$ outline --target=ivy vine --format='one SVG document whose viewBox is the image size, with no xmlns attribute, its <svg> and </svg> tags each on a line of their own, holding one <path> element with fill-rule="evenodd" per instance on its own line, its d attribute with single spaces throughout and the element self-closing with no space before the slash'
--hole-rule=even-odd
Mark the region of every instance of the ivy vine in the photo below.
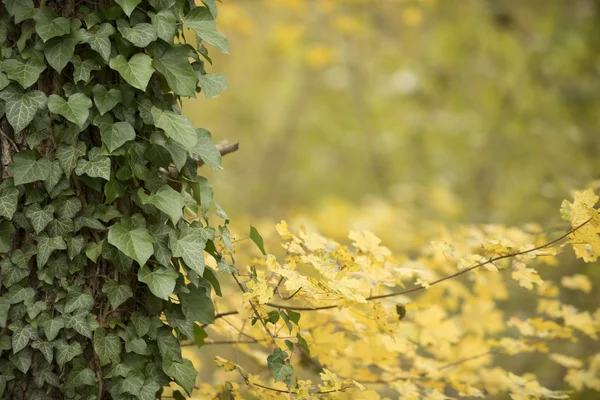
<svg viewBox="0 0 600 400">
<path fill-rule="evenodd" d="M 220 169 L 221 153 L 206 129 L 196 129 L 178 107 L 181 97 L 216 97 L 227 85 L 224 75 L 207 73 L 204 65 L 211 62 L 206 45 L 228 53 L 227 38 L 215 28 L 217 9 L 213 0 L 203 0 L 201 6 L 187 0 L 69 0 L 4 0 L 0 6 L 0 173 L 0 397 L 12 399 L 160 399 L 163 387 L 175 382 L 190 395 L 198 375 L 190 360 L 183 359 L 179 340 L 191 339 L 215 318 L 211 292 L 221 295 L 216 273 L 204 264 L 203 250 L 214 256 L 225 271 L 232 262 L 227 216 L 214 200 L 211 184 L 197 172 L 201 164 Z M 222 225 L 211 226 L 207 214 L 213 203 Z M 189 44 L 183 32 L 196 34 L 195 46 Z"/>
</svg>

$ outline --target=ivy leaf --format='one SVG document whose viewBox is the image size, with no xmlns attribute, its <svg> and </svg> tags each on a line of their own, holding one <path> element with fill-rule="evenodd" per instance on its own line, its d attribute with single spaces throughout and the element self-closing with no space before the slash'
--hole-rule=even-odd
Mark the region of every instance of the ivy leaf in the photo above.
<svg viewBox="0 0 600 400">
<path fill-rule="evenodd" d="M 43 330 L 44 328 L 44 333 L 48 341 L 54 341 L 60 331 L 60 330 L 64 328 L 64 320 L 62 316 L 58 316 L 51 319 L 46 320 L 42 325 Z"/>
<path fill-rule="evenodd" d="M 122 223 L 116 223 L 109 228 L 108 237 L 108 242 L 117 248 L 126 255 L 134 259 L 142 266 L 146 264 L 147 260 L 151 257 L 154 252 L 153 244 L 153 240 L 148 230 L 144 227 L 130 227 Z"/>
<path fill-rule="evenodd" d="M 15 228 L 11 222 L 6 220 L 0 222 L 0 253 L 6 253 L 10 250 L 11 246 L 11 241 L 12 235 L 15 231 Z M 3 209 L 2 191 L 0 189 L 0 215 L 2 215 Z"/>
<path fill-rule="evenodd" d="M 163 267 L 159 267 L 152 272 L 147 265 L 143 265 L 138 272 L 138 280 L 147 284 L 153 294 L 158 297 L 167 300 L 173 292 L 179 274 L 171 268 Z"/>
<path fill-rule="evenodd" d="M 68 97 L 68 101 L 57 95 L 51 95 L 48 99 L 48 109 L 52 112 L 60 115 L 64 117 L 68 120 L 76 124 L 80 127 L 83 127 L 89 115 L 89 110 L 92 106 L 92 102 L 84 93 L 76 93 Z"/>
<path fill-rule="evenodd" d="M 198 348 L 200 348 L 204 345 L 204 341 L 208 336 L 208 335 L 202 326 L 198 325 L 199 324 L 194 324 L 194 333 L 193 338 L 194 336 L 194 341 L 196 344 Z"/>
<path fill-rule="evenodd" d="M 69 36 L 55 37 L 44 44 L 44 54 L 49 65 L 53 67 L 59 74 L 69 62 L 74 54 L 75 46 L 80 40 L 73 35 L 67 35 Z"/>
<path fill-rule="evenodd" d="M 110 180 L 111 161 L 109 157 L 103 156 L 101 154 L 101 149 L 97 147 L 90 149 L 88 156 L 89 160 L 79 159 L 75 171 L 75 173 L 79 176 L 84 174 L 91 177 L 100 178 L 107 180 Z"/>
<path fill-rule="evenodd" d="M 15 59 L 10 58 L 4 61 L 2 68 L 10 80 L 16 81 L 25 89 L 26 89 L 38 81 L 40 75 L 46 68 L 46 64 L 37 57 L 30 57 L 25 64 Z"/>
<path fill-rule="evenodd" d="M 83 349 L 80 343 L 76 341 L 69 343 L 65 339 L 60 339 L 55 341 L 56 359 L 59 366 L 61 368 L 68 362 L 69 362 L 75 357 L 83 353 Z"/>
<path fill-rule="evenodd" d="M 23 268 L 14 264 L 10 260 L 6 259 L 2 263 L 1 271 L 3 280 L 3 285 L 9 288 L 13 285 L 19 282 L 29 275 L 30 271 L 28 267 Z M 4 224 L 0 224 L 1 227 Z"/>
<path fill-rule="evenodd" d="M 34 5 L 32 0 L 15 0 L 13 1 L 5 1 L 5 6 L 9 14 L 15 18 L 15 23 L 18 24 L 27 19 L 33 18 L 35 14 L 35 10 Z"/>
<path fill-rule="evenodd" d="M 54 212 L 54 208 L 52 205 L 48 205 L 42 209 L 38 202 L 26 208 L 24 214 L 30 222 L 36 233 L 42 232 L 46 227 L 54 218 L 53 216 Z"/>
<path fill-rule="evenodd" d="M 82 81 L 87 84 L 91 79 L 91 72 L 101 70 L 100 66 L 95 60 L 88 58 L 82 60 L 78 55 L 74 55 L 70 61 L 74 68 L 73 77 L 74 82 L 77 83 L 80 81 Z"/>
<path fill-rule="evenodd" d="M 156 30 L 157 36 L 163 40 L 168 43 L 172 43 L 175 35 L 177 32 L 177 22 L 171 10 L 162 10 L 157 13 L 148 12 L 149 17 L 150 15 L 152 25 L 154 26 Z"/>
<path fill-rule="evenodd" d="M 111 45 L 110 36 L 116 32 L 115 28 L 109 23 L 102 23 L 95 31 L 91 31 L 80 28 L 79 35 L 82 43 L 86 43 L 103 58 L 105 62 L 109 61 L 111 53 Z"/>
<path fill-rule="evenodd" d="M 129 17 L 133 11 L 137 6 L 137 5 L 141 3 L 141 0 L 115 0 L 116 3 L 119 4 L 127 16 Z"/>
<path fill-rule="evenodd" d="M 8 184 L 6 180 L 0 187 L 0 217 L 3 217 L 11 220 L 17 208 L 18 199 L 19 195 L 19 190 L 15 187 Z"/>
<path fill-rule="evenodd" d="M 148 350 L 146 342 L 141 338 L 134 338 L 125 342 L 125 346 L 126 352 L 131 352 L 142 355 L 146 355 L 148 354 Z"/>
<path fill-rule="evenodd" d="M 27 373 L 31 365 L 32 361 L 32 356 L 33 352 L 30 348 L 26 348 L 17 354 L 13 353 L 9 359 L 16 368 L 20 371 L 25 374 Z"/>
<path fill-rule="evenodd" d="M 267 359 L 268 367 L 271 371 L 273 375 L 275 382 L 283 381 L 289 378 L 293 375 L 293 367 L 286 362 L 288 355 L 285 351 L 281 350 L 278 346 L 273 352 Z"/>
<path fill-rule="evenodd" d="M 102 292 L 106 294 L 107 297 L 113 308 L 113 310 L 117 308 L 129 298 L 133 297 L 133 293 L 131 287 L 127 285 L 121 285 L 117 282 L 113 280 L 110 280 L 103 285 Z"/>
<path fill-rule="evenodd" d="M 150 43 L 155 41 L 158 38 L 156 30 L 153 25 L 146 23 L 138 23 L 132 27 L 124 20 L 117 20 L 117 27 L 123 38 L 127 40 L 137 47 L 142 48 L 147 47 Z"/>
<path fill-rule="evenodd" d="M 103 126 L 101 129 L 101 135 L 103 143 L 107 146 L 109 152 L 113 152 L 127 142 L 135 139 L 136 135 L 134 128 L 127 122 L 118 122 L 111 125 Z"/>
<path fill-rule="evenodd" d="M 23 151 L 25 152 L 20 152 L 13 155 L 13 163 L 11 167 L 12 168 L 15 185 L 19 185 L 47 179 L 49 177 L 52 167 L 50 160 L 46 158 L 41 158 L 40 160 L 36 160 L 36 156 L 34 151 Z"/>
<path fill-rule="evenodd" d="M 117 363 L 120 362 L 121 346 L 121 340 L 115 333 L 106 333 L 105 329 L 99 328 L 94 332 L 93 343 L 94 350 L 99 357 L 101 366 L 107 365 L 113 362 Z"/>
<path fill-rule="evenodd" d="M 169 111 L 165 111 L 153 106 L 151 112 L 155 124 L 158 128 L 163 129 L 166 135 L 182 145 L 186 149 L 189 151 L 193 150 L 198 140 L 198 136 L 192 122 L 185 116 Z"/>
<path fill-rule="evenodd" d="M 185 226 L 181 231 L 177 240 L 172 239 L 171 247 L 174 257 L 181 257 L 187 266 L 196 272 L 200 276 L 202 276 L 205 267 L 203 251 L 206 245 L 207 239 L 206 233 L 203 228 L 192 226 Z"/>
<path fill-rule="evenodd" d="M 220 152 L 212 141 L 212 135 L 206 130 L 200 128 L 196 130 L 197 134 L 197 141 L 194 147 L 190 152 L 197 155 L 210 167 L 216 169 L 221 169 L 221 157 L 222 157 Z"/>
<path fill-rule="evenodd" d="M 182 210 L 184 205 L 181 194 L 168 185 L 164 185 L 155 193 L 147 196 L 142 188 L 138 190 L 138 194 L 143 204 L 151 204 L 169 216 L 174 225 L 182 218 L 183 214 Z"/>
<path fill-rule="evenodd" d="M 72 315 L 65 315 L 65 327 L 69 329 L 73 329 L 80 334 L 90 339 L 92 338 L 92 333 L 87 321 L 87 317 L 90 312 L 84 309 L 80 309 L 78 312 Z"/>
<path fill-rule="evenodd" d="M 66 250 L 66 244 L 63 238 L 59 236 L 50 238 L 45 234 L 40 234 L 37 238 L 37 254 L 36 258 L 37 264 L 38 269 L 40 269 L 46 264 L 52 253 L 56 250 Z"/>
<path fill-rule="evenodd" d="M 192 97 L 196 97 L 196 85 L 197 79 L 194 71 L 188 60 L 188 56 L 190 52 L 190 48 L 184 45 L 180 45 L 171 48 L 159 58 L 155 58 L 153 62 L 154 68 L 165 77 L 169 86 L 173 92 L 181 96 Z"/>
<path fill-rule="evenodd" d="M 24 93 L 15 93 L 10 96 L 10 99 L 7 99 L 5 105 L 5 112 L 8 120 L 15 132 L 19 132 L 26 128 L 33 119 L 37 111 L 44 108 L 46 105 L 46 95 L 42 92 L 37 90 Z"/>
<path fill-rule="evenodd" d="M 209 324 L 214 323 L 214 313 L 215 315 L 214 305 L 210 297 L 210 292 L 204 287 L 188 286 L 189 293 L 183 293 L 177 294 L 182 304 L 182 311 L 189 319 L 202 324 Z"/>
<path fill-rule="evenodd" d="M 94 98 L 94 102 L 101 116 L 114 108 L 118 104 L 123 101 L 122 93 L 119 89 L 112 88 L 108 90 L 102 85 L 96 84 L 92 90 Z"/>
<path fill-rule="evenodd" d="M 220 92 L 228 88 L 228 84 L 226 78 L 224 74 L 217 74 L 212 73 L 204 75 L 198 74 L 199 83 L 203 90 L 205 95 L 206 99 L 209 99 L 220 96 Z"/>
<path fill-rule="evenodd" d="M 64 313 L 71 313 L 77 310 L 81 310 L 90 311 L 93 306 L 93 299 L 91 295 L 86 293 L 74 293 L 68 297 L 64 309 Z"/>
<path fill-rule="evenodd" d="M 194 31 L 200 39 L 216 47 L 220 51 L 226 54 L 229 54 L 227 38 L 221 32 L 216 29 L 216 20 L 207 7 L 195 7 L 187 14 L 183 20 L 184 25 Z"/>
<path fill-rule="evenodd" d="M 150 141 L 154 144 L 158 145 L 166 149 L 169 153 L 173 162 L 178 170 L 181 170 L 185 164 L 187 159 L 187 151 L 182 145 L 175 141 L 169 138 L 165 138 L 160 132 L 154 132 L 151 136 Z"/>
<path fill-rule="evenodd" d="M 84 156 L 86 152 L 86 147 L 83 142 L 79 142 L 75 145 L 59 144 L 57 149 L 56 156 L 62 169 L 67 177 L 70 178 L 72 171 L 76 168 L 78 159 Z M 79 202 L 79 209 L 81 205 Z"/>
<path fill-rule="evenodd" d="M 92 386 L 96 384 L 96 376 L 92 370 L 87 367 L 87 362 L 83 359 L 77 359 L 72 362 L 73 366 L 67 378 L 65 388 L 69 389 L 87 385 L 88 386 Z"/>
<path fill-rule="evenodd" d="M 176 382 L 184 388 L 190 396 L 194 387 L 197 375 L 197 373 L 191 361 L 187 359 L 184 359 L 180 362 L 172 361 L 174 360 L 168 356 L 163 359 L 163 369 L 166 374 L 174 378 Z"/>
<path fill-rule="evenodd" d="M 54 356 L 53 350 L 54 346 L 53 343 L 39 340 L 35 340 L 37 341 L 32 342 L 31 347 L 40 351 L 44 357 L 48 362 L 48 363 L 52 363 Z"/>
<path fill-rule="evenodd" d="M 128 393 L 138 397 L 141 390 L 144 384 L 144 374 L 138 371 L 134 371 L 129 374 L 126 379 L 122 382 L 121 386 L 124 393 Z"/>
<path fill-rule="evenodd" d="M 151 77 L 154 72 L 154 68 L 152 66 L 152 58 L 144 53 L 137 53 L 128 60 L 121 54 L 116 57 L 111 59 L 109 64 L 111 69 L 118 71 L 125 81 L 134 87 L 139 89 L 145 91 L 148 83 Z"/>
<path fill-rule="evenodd" d="M 33 340 L 38 338 L 37 332 L 36 328 L 29 324 L 25 324 L 25 325 L 19 328 L 14 329 L 12 336 L 12 350 L 14 354 L 18 353 L 28 345 L 30 340 Z"/>
<path fill-rule="evenodd" d="M 255 227 L 251 226 L 250 227 L 250 232 L 249 236 L 250 238 L 256 245 L 264 256 L 266 253 L 264 247 L 264 242 L 262 237 Z"/>
<path fill-rule="evenodd" d="M 156 400 L 156 393 L 161 389 L 161 385 L 154 380 L 150 378 L 145 380 L 138 396 L 140 400 Z"/>
<path fill-rule="evenodd" d="M 33 17 L 36 22 L 35 29 L 37 34 L 38 34 L 44 43 L 55 37 L 66 35 L 70 33 L 70 23 L 68 19 L 63 17 L 56 17 L 50 8 L 46 7 L 36 9 L 36 15 Z"/>
</svg>

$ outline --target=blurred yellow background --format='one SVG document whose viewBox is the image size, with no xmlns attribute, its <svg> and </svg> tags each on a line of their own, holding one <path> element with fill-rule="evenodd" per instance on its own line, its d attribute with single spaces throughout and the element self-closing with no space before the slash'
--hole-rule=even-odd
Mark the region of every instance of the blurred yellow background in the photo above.
<svg viewBox="0 0 600 400">
<path fill-rule="evenodd" d="M 197 126 L 211 130 L 214 140 L 240 141 L 240 150 L 224 158 L 224 171 L 200 170 L 214 185 L 216 200 L 226 209 L 239 236 L 246 236 L 248 223 L 257 226 L 269 244 L 275 222 L 284 219 L 309 221 L 326 235 L 344 241 L 349 229 L 371 229 L 394 251 L 407 252 L 423 243 L 440 222 L 450 226 L 460 223 L 540 224 L 549 233 L 564 229 L 557 208 L 573 189 L 582 188 L 599 178 L 600 62 L 600 2 L 591 0 L 225 0 L 219 4 L 219 27 L 229 38 L 231 55 L 212 54 L 214 66 L 206 65 L 207 72 L 225 73 L 230 86 L 217 99 L 205 100 L 203 95 L 184 103 L 184 112 Z M 567 300 L 583 309 L 597 307 L 600 297 L 595 290 L 586 297 L 575 293 Z M 554 273 L 556 277 L 573 270 L 598 280 L 598 266 L 576 264 Z M 199 366 L 209 362 L 224 349 L 210 348 L 193 361 Z M 558 380 L 562 371 L 540 364 L 540 376 Z M 517 312 L 522 304 L 507 305 L 506 313 Z M 519 361 L 530 370 L 537 358 Z M 268 252 L 280 251 L 274 245 Z"/>
</svg>

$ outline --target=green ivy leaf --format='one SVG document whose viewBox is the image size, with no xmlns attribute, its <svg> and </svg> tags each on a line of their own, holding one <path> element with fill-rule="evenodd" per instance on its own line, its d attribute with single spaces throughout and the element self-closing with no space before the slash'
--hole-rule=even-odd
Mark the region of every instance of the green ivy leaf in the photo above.
<svg viewBox="0 0 600 400">
<path fill-rule="evenodd" d="M 85 253 L 88 259 L 90 259 L 92 262 L 97 263 L 98 256 L 99 257 L 102 253 L 102 248 L 103 240 L 98 243 L 94 242 L 93 241 L 88 243 L 85 249 Z"/>
<path fill-rule="evenodd" d="M 46 97 L 44 93 L 36 90 L 24 93 L 15 93 L 10 96 L 10 98 L 6 99 L 5 108 L 6 117 L 13 128 L 15 132 L 19 132 L 26 128 L 33 119 L 38 110 L 45 108 L 46 104 Z"/>
<path fill-rule="evenodd" d="M 137 53 L 128 60 L 121 54 L 110 60 L 110 68 L 117 71 L 123 78 L 128 83 L 134 87 L 139 89 L 145 91 L 148 83 L 151 77 L 154 72 L 154 68 L 152 66 L 152 58 L 144 53 Z"/>
<path fill-rule="evenodd" d="M 68 101 L 57 95 L 51 95 L 48 99 L 48 109 L 52 112 L 60 115 L 64 117 L 68 120 L 76 124 L 80 127 L 83 127 L 89 115 L 89 110 L 92 106 L 92 101 L 84 93 L 77 93 L 68 97 Z"/>
<path fill-rule="evenodd" d="M 145 380 L 142 387 L 139 392 L 138 396 L 140 400 L 155 400 L 157 392 L 161 389 L 161 385 L 154 380 L 150 378 Z"/>
<path fill-rule="evenodd" d="M 142 188 L 138 190 L 138 194 L 143 204 L 151 204 L 169 216 L 174 225 L 183 217 L 183 206 L 184 206 L 181 194 L 168 185 L 164 185 L 155 193 L 147 196 Z"/>
<path fill-rule="evenodd" d="M 225 75 L 221 74 L 198 74 L 199 83 L 203 90 L 205 95 L 206 99 L 210 99 L 219 96 L 222 91 L 228 88 L 228 84 Z"/>
<path fill-rule="evenodd" d="M 50 341 L 54 341 L 60 331 L 60 330 L 64 328 L 64 320 L 62 316 L 58 316 L 51 319 L 46 320 L 42 325 L 46 339 Z"/>
<path fill-rule="evenodd" d="M 65 313 L 71 313 L 75 311 L 80 310 L 90 311 L 93 306 L 93 299 L 91 295 L 86 293 L 72 293 L 67 299 L 64 310 Z"/>
<path fill-rule="evenodd" d="M 101 136 L 103 142 L 111 153 L 119 148 L 127 142 L 135 139 L 136 135 L 134 128 L 127 122 L 118 122 L 111 125 L 101 127 Z"/>
<path fill-rule="evenodd" d="M 114 310 L 117 308 L 129 298 L 133 297 L 133 291 L 129 285 L 121 285 L 117 282 L 113 280 L 110 280 L 103 285 L 102 290 L 106 295 Z"/>
<path fill-rule="evenodd" d="M 171 48 L 159 58 L 155 58 L 153 62 L 154 68 L 165 77 L 169 86 L 173 92 L 181 96 L 192 97 L 196 96 L 196 89 L 197 79 L 194 71 L 188 60 L 190 48 L 184 45 L 179 45 Z"/>
<path fill-rule="evenodd" d="M 177 239 L 172 238 L 170 246 L 174 257 L 181 257 L 187 266 L 196 272 L 200 276 L 202 276 L 205 267 L 203 251 L 206 246 L 208 235 L 204 228 L 196 226 L 184 226 L 181 230 Z"/>
<path fill-rule="evenodd" d="M 86 43 L 103 58 L 105 62 L 109 62 L 111 51 L 111 45 L 110 36 L 116 32 L 115 28 L 109 23 L 104 23 L 99 26 L 90 30 L 80 29 L 79 34 L 82 43 Z"/>
<path fill-rule="evenodd" d="M 35 10 L 34 5 L 32 0 L 15 0 L 4 2 L 7 10 L 9 14 L 15 18 L 15 23 L 18 24 L 27 19 L 33 18 L 35 14 Z"/>
<path fill-rule="evenodd" d="M 44 44 L 44 53 L 47 61 L 50 66 L 60 73 L 72 58 L 74 54 L 75 47 L 80 40 L 74 36 L 76 35 L 69 35 L 67 36 L 55 37 Z"/>
<path fill-rule="evenodd" d="M 138 272 L 138 280 L 147 284 L 153 294 L 158 297 L 167 300 L 172 293 L 175 287 L 176 279 L 178 278 L 179 274 L 171 268 L 163 267 L 159 267 L 152 272 L 147 265 L 143 265 Z"/>
<path fill-rule="evenodd" d="M 216 20 L 207 7 L 195 7 L 187 14 L 183 20 L 184 25 L 194 31 L 200 39 L 216 47 L 220 51 L 226 54 L 229 54 L 227 38 L 221 32 L 216 29 Z"/>
<path fill-rule="evenodd" d="M 123 101 L 122 93 L 119 89 L 112 88 L 108 90 L 102 85 L 98 84 L 93 87 L 94 102 L 101 116 L 114 108 L 118 104 Z"/>
<path fill-rule="evenodd" d="M 25 152 L 20 152 L 13 155 L 13 163 L 11 167 L 12 168 L 15 185 L 19 185 L 47 179 L 50 174 L 52 166 L 50 160 L 46 158 L 42 158 L 36 161 L 36 155 L 34 151 L 23 151 Z"/>
<path fill-rule="evenodd" d="M 54 218 L 54 208 L 52 205 L 48 205 L 42 209 L 39 203 L 35 203 L 25 209 L 24 214 L 30 222 L 36 233 L 42 232 L 46 227 Z"/>
<path fill-rule="evenodd" d="M 90 339 L 92 338 L 92 333 L 87 321 L 87 317 L 90 312 L 84 309 L 81 309 L 72 315 L 65 315 L 65 327 L 68 329 L 74 329 L 78 333 Z"/>
<path fill-rule="evenodd" d="M 24 63 L 12 58 L 5 60 L 2 67 L 4 72 L 6 73 L 9 79 L 17 82 L 25 89 L 26 89 L 38 81 L 40 75 L 46 68 L 46 64 L 37 57 L 31 57 Z"/>
<path fill-rule="evenodd" d="M 162 10 L 157 13 L 148 12 L 149 17 L 150 16 L 152 24 L 156 30 L 157 36 L 163 40 L 168 43 L 172 43 L 175 36 L 177 32 L 177 22 L 171 10 Z"/>
<path fill-rule="evenodd" d="M 66 250 L 66 244 L 63 238 L 59 236 L 50 238 L 45 234 L 40 234 L 37 238 L 37 267 L 40 269 L 46 264 L 52 253 L 56 250 Z"/>
<path fill-rule="evenodd" d="M 67 378 L 65 388 L 69 389 L 87 385 L 92 386 L 96 384 L 96 376 L 93 371 L 89 368 L 87 368 L 87 362 L 83 359 L 77 359 L 72 362 L 73 366 Z"/>
<path fill-rule="evenodd" d="M 0 217 L 3 217 L 11 220 L 17 208 L 18 199 L 19 195 L 19 191 L 15 186 L 9 185 L 8 181 L 4 181 L 2 185 L 0 185 Z"/>
<path fill-rule="evenodd" d="M 133 395 L 139 397 L 140 392 L 144 384 L 144 375 L 138 371 L 134 371 L 129 374 L 125 380 L 124 379 L 121 386 L 124 393 L 128 393 Z"/>
<path fill-rule="evenodd" d="M 94 60 L 89 58 L 82 60 L 78 55 L 74 55 L 70 61 L 74 68 L 73 77 L 74 82 L 77 83 L 82 80 L 86 84 L 90 82 L 91 78 L 91 72 L 101 70 L 101 66 Z"/>
<path fill-rule="evenodd" d="M 36 328 L 29 324 L 25 324 L 24 326 L 14 329 L 12 335 L 12 350 L 14 354 L 18 353 L 28 345 L 30 340 L 34 340 L 38 338 L 37 332 Z"/>
<path fill-rule="evenodd" d="M 129 17 L 133 11 L 141 2 L 141 0 L 115 0 L 116 3 L 119 4 L 127 16 Z"/>
<path fill-rule="evenodd" d="M 118 363 L 120 362 L 121 346 L 121 340 L 115 333 L 106 333 L 105 329 L 99 328 L 94 332 L 93 343 L 94 350 L 99 357 L 101 366 L 107 365 L 113 362 Z"/>
<path fill-rule="evenodd" d="M 286 352 L 277 347 L 273 352 L 267 359 L 268 367 L 271 371 L 273 375 L 275 382 L 283 381 L 289 378 L 293 375 L 293 367 L 286 362 L 288 355 Z"/>
<path fill-rule="evenodd" d="M 108 242 L 117 248 L 126 255 L 134 259 L 142 266 L 146 264 L 147 260 L 151 257 L 154 252 L 153 244 L 153 240 L 146 228 L 142 227 L 130 227 L 122 223 L 116 223 L 109 228 L 108 237 Z"/>
<path fill-rule="evenodd" d="M 212 135 L 206 130 L 200 128 L 196 130 L 197 134 L 197 141 L 194 147 L 190 152 L 197 155 L 210 167 L 216 169 L 221 169 L 221 157 L 222 157 L 220 152 L 212 141 Z"/>
<path fill-rule="evenodd" d="M 59 366 L 61 368 L 68 362 L 77 356 L 83 354 L 83 349 L 80 343 L 76 341 L 69 343 L 65 339 L 60 339 L 56 341 L 55 340 L 54 344 L 56 352 L 56 359 Z"/>
<path fill-rule="evenodd" d="M 32 341 L 31 347 L 40 351 L 48 363 L 52 363 L 53 359 L 54 359 L 54 355 L 53 351 L 54 347 L 53 343 L 37 340 L 33 342 Z"/>
<path fill-rule="evenodd" d="M 13 353 L 9 358 L 13 365 L 20 371 L 25 374 L 27 373 L 31 365 L 32 361 L 32 356 L 33 352 L 30 348 L 26 348 L 17 354 Z"/>
<path fill-rule="evenodd" d="M 158 107 L 152 107 L 151 112 L 154 122 L 154 123 L 158 128 L 163 129 L 166 135 L 182 145 L 186 150 L 191 151 L 194 149 L 198 140 L 198 136 L 192 122 L 185 116 L 169 111 L 160 110 Z"/>
<path fill-rule="evenodd" d="M 77 167 L 75 168 L 75 172 L 78 176 L 85 175 L 96 178 L 101 178 L 105 180 L 110 180 L 111 162 L 110 158 L 101 155 L 101 149 L 97 147 L 90 149 L 88 156 L 88 160 L 80 159 L 77 162 Z"/>
<path fill-rule="evenodd" d="M 197 373 L 191 361 L 187 359 L 184 359 L 180 362 L 173 361 L 172 358 L 167 356 L 163 361 L 163 369 L 166 374 L 173 377 L 178 384 L 184 388 L 190 396 L 195 384 Z"/>
<path fill-rule="evenodd" d="M 7 221 L 0 221 L 0 253 L 7 253 L 11 247 L 11 243 L 12 235 L 15 231 L 15 228 L 11 222 Z M 0 215 L 2 215 L 3 209 L 2 191 L 0 189 Z"/>
<path fill-rule="evenodd" d="M 123 38 L 127 40 L 137 47 L 144 48 L 154 41 L 158 38 L 156 30 L 153 25 L 146 23 L 139 23 L 130 28 L 129 23 L 124 20 L 117 20 L 117 27 Z"/>
<path fill-rule="evenodd" d="M 35 17 L 33 17 L 36 22 L 35 29 L 37 34 L 38 34 L 44 43 L 55 37 L 66 35 L 70 33 L 70 23 L 68 19 L 63 17 L 55 17 L 55 15 L 50 8 L 46 7 L 36 9 Z"/>
<path fill-rule="evenodd" d="M 158 132 L 153 132 L 150 139 L 151 143 L 158 145 L 164 148 L 168 151 L 170 155 L 174 165 L 176 166 L 177 170 L 181 170 L 185 164 L 187 159 L 187 151 L 182 145 L 175 141 L 169 138 L 165 138 L 162 134 Z"/>
<path fill-rule="evenodd" d="M 78 159 L 84 156 L 86 152 L 86 147 L 83 142 L 79 142 L 75 145 L 59 144 L 57 149 L 56 156 L 57 159 L 66 176 L 70 178 L 72 171 L 76 168 Z M 79 209 L 81 205 L 79 202 Z"/>
<path fill-rule="evenodd" d="M 214 323 L 214 313 L 215 315 L 214 305 L 210 297 L 210 294 L 205 287 L 188 286 L 189 293 L 183 293 L 177 294 L 182 304 L 182 311 L 189 319 L 202 324 L 209 324 Z"/>
</svg>

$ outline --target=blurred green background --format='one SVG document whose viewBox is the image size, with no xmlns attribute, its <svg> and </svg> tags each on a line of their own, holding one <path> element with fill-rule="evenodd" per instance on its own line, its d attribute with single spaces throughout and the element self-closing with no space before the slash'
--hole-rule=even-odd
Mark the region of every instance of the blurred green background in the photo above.
<svg viewBox="0 0 600 400">
<path fill-rule="evenodd" d="M 348 229 L 371 229 L 395 252 L 409 251 L 431 237 L 426 234 L 428 220 L 451 225 L 462 223 L 540 224 L 550 234 L 566 228 L 558 210 L 562 200 L 600 178 L 598 122 L 600 115 L 600 0 L 222 0 L 219 11 L 219 28 L 230 38 L 231 56 L 213 54 L 215 67 L 207 66 L 207 71 L 226 74 L 230 87 L 218 98 L 207 101 L 202 95 L 184 104 L 184 112 L 199 126 L 211 131 L 215 140 L 240 141 L 240 151 L 224 157 L 224 171 L 201 170 L 213 183 L 217 201 L 226 209 L 241 236 L 247 232 L 248 223 L 258 226 L 268 243 L 273 236 L 273 222 L 307 214 L 320 230 L 337 240 L 345 239 Z M 565 387 L 560 381 L 565 372 L 542 357 L 528 356 L 511 361 L 516 370 L 535 370 L 551 387 Z M 567 258 L 561 268 L 543 272 L 544 278 L 585 272 L 594 282 L 600 276 L 596 265 L 584 266 Z M 564 302 L 593 311 L 600 302 L 598 290 L 587 295 L 565 291 Z M 524 299 L 518 296 L 505 307 L 506 314 L 523 312 Z M 589 347 L 584 342 L 569 349 L 571 354 L 590 355 Z M 212 365 L 212 354 L 202 354 L 203 364 Z M 267 251 L 278 251 L 275 244 Z"/>
<path fill-rule="evenodd" d="M 207 70 L 226 74 L 231 88 L 208 102 L 202 96 L 185 104 L 185 111 L 197 125 L 211 130 L 216 140 L 240 141 L 240 152 L 225 158 L 225 171 L 209 172 L 221 204 L 233 214 L 279 218 L 298 208 L 315 208 L 331 196 L 355 203 L 372 196 L 392 199 L 434 218 L 448 221 L 513 223 L 555 220 L 557 207 L 573 188 L 582 188 L 598 176 L 598 150 L 599 88 L 600 2 L 593 0 L 485 0 L 438 1 L 370 0 L 225 0 L 220 6 L 220 29 L 227 34 L 232 48 L 230 57 L 214 54 L 216 67 Z"/>
</svg>

